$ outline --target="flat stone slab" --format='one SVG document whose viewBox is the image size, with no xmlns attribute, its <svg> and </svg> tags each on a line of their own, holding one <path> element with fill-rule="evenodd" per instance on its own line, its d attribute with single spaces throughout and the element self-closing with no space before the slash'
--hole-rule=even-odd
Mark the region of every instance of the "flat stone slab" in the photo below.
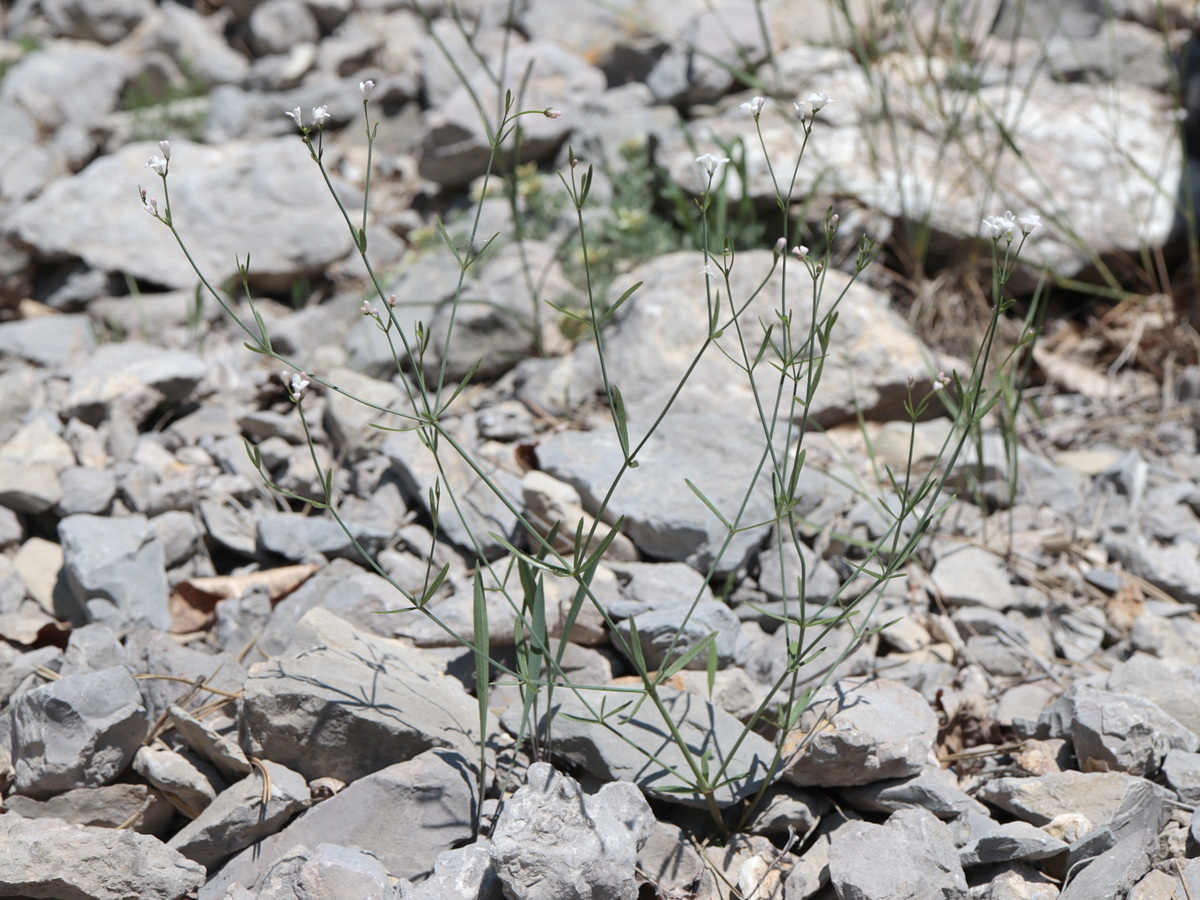
<svg viewBox="0 0 1200 900">
<path fill-rule="evenodd" d="M 627 723 L 619 713 L 609 720 L 625 739 L 614 734 L 606 725 L 590 721 L 601 708 L 601 699 L 608 711 L 636 698 L 635 694 L 588 694 L 590 709 L 577 697 L 561 689 L 555 694 L 552 727 L 554 753 L 605 781 L 630 781 L 654 798 L 686 806 L 703 807 L 707 802 L 687 778 L 692 773 L 655 706 L 647 700 Z M 765 780 L 774 751 L 767 741 L 751 731 L 734 752 L 732 748 L 745 728 L 738 720 L 699 697 L 664 686 L 659 688 L 663 703 L 697 761 L 705 752 L 710 753 L 709 770 L 712 776 L 723 769 L 722 783 L 713 793 L 718 806 L 726 807 L 755 793 Z M 505 728 L 515 734 L 520 729 L 521 709 L 514 704 L 500 719 Z"/>
</svg>

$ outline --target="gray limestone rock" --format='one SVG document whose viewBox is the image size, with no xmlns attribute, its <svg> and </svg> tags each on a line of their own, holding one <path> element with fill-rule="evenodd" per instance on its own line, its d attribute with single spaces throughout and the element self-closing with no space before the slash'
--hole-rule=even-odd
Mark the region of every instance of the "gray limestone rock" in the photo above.
<svg viewBox="0 0 1200 900">
<path fill-rule="evenodd" d="M 921 695 L 900 683 L 885 679 L 863 682 L 853 679 L 844 679 L 817 692 L 799 721 L 798 728 L 785 742 L 785 758 L 790 759 L 785 778 L 796 785 L 861 785 L 882 779 L 915 775 L 923 769 L 932 750 L 938 727 L 937 718 Z"/>
<path fill-rule="evenodd" d="M 1019 600 L 1011 584 L 1002 559 L 994 553 L 984 548 L 972 546 L 964 546 L 939 558 L 930 575 L 933 584 L 947 603 L 953 605 L 982 605 L 999 611 L 1020 605 Z"/>
<path fill-rule="evenodd" d="M 258 772 L 234 784 L 220 793 L 189 823 L 172 837 L 168 845 L 211 871 L 215 870 L 225 859 L 267 836 L 278 832 L 297 814 L 308 808 L 311 803 L 309 787 L 301 776 L 277 763 L 265 761 L 263 765 L 270 777 L 270 791 L 265 806 L 262 801 L 264 786 L 262 773 Z"/>
<path fill-rule="evenodd" d="M 661 891 L 690 891 L 700 882 L 705 871 L 705 864 L 692 839 L 677 825 L 659 820 L 639 851 L 637 861 L 638 867 L 648 880 Z"/>
<path fill-rule="evenodd" d="M 623 780 L 632 782 L 657 799 L 687 806 L 705 806 L 705 800 L 693 785 L 650 760 L 640 747 L 653 747 L 657 759 L 677 772 L 688 772 L 686 761 L 672 740 L 668 729 L 653 704 L 645 703 L 628 723 L 622 722 L 622 733 L 633 741 L 631 745 L 594 720 L 600 709 L 600 697 L 585 693 L 591 708 L 576 696 L 561 691 L 556 693 L 551 711 L 555 753 L 604 781 Z M 736 719 L 697 696 L 664 686 L 659 689 L 665 707 L 695 757 L 710 752 L 710 771 L 724 771 L 727 782 L 714 789 L 716 805 L 724 807 L 752 795 L 762 784 L 774 751 L 768 742 L 754 733 L 746 734 L 735 754 L 729 755 L 744 729 Z M 521 708 L 513 706 L 500 719 L 505 728 L 516 735 L 520 728 Z M 545 712 L 536 725 L 544 731 L 547 721 Z M 605 707 L 615 708 L 611 697 Z"/>
<path fill-rule="evenodd" d="M 634 785 L 621 781 L 604 785 L 597 793 L 585 796 L 579 783 L 545 763 L 534 763 L 527 772 L 526 784 L 503 804 L 492 834 L 492 860 L 506 895 L 514 900 L 586 900 L 604 898 L 611 900 L 631 900 L 637 893 L 634 871 L 638 852 L 654 829 L 655 819 L 642 793 Z"/>
<path fill-rule="evenodd" d="M 1162 764 L 1162 773 L 1167 783 L 1184 803 L 1195 805 L 1200 802 L 1200 753 L 1172 749 L 1167 751 Z"/>
<path fill-rule="evenodd" d="M 1042 826 L 1063 814 L 1081 814 L 1096 826 L 1111 823 L 1130 792 L 1150 783 L 1144 779 L 1122 773 L 1064 771 L 1047 775 L 1026 778 L 1012 777 L 993 778 L 983 784 L 977 794 L 978 799 L 996 806 L 1031 824 Z M 1151 784 L 1152 790 L 1166 792 L 1163 788 Z"/>
<path fill-rule="evenodd" d="M 383 443 L 382 453 L 391 460 L 407 499 L 426 513 L 430 514 L 430 491 L 439 483 L 440 507 L 438 511 L 439 535 L 459 547 L 474 552 L 476 540 L 486 558 L 495 559 L 505 554 L 508 549 L 489 536 L 493 532 L 512 541 L 517 529 L 516 518 L 456 452 L 441 452 L 442 469 L 414 431 L 391 433 Z M 509 468 L 483 457 L 478 461 L 484 473 L 498 485 L 508 498 L 521 497 L 521 479 Z M 456 495 L 465 524 L 446 496 L 451 490 Z"/>
<path fill-rule="evenodd" d="M 63 900 L 127 900 L 133 896 L 142 900 L 181 900 L 204 883 L 204 869 L 163 844 L 158 839 L 132 831 L 71 825 L 53 818 L 27 819 L 14 814 L 0 816 L 0 843 L 6 850 L 0 857 L 0 895 Z"/>
<path fill-rule="evenodd" d="M 256 53 L 262 55 L 285 53 L 298 44 L 313 43 L 318 39 L 320 32 L 318 23 L 309 6 L 296 0 L 266 0 L 255 7 L 248 20 L 250 41 Z"/>
<path fill-rule="evenodd" d="M 392 900 L 394 895 L 387 871 L 376 855 L 358 848 L 322 842 L 313 851 L 302 845 L 289 850 L 269 869 L 257 891 L 253 892 L 235 884 L 223 896 L 223 900 L 344 900 Z"/>
<path fill-rule="evenodd" d="M 202 761 L 157 744 L 140 747 L 133 759 L 133 767 L 136 772 L 161 791 L 174 806 L 187 817 L 194 819 L 206 809 L 225 785 L 213 768 Z"/>
<path fill-rule="evenodd" d="M 928 811 L 913 808 L 895 813 L 882 825 L 860 822 L 851 823 L 833 833 L 829 853 L 830 877 L 838 896 L 870 900 L 965 900 L 967 893 L 966 879 L 948 828 Z"/>
<path fill-rule="evenodd" d="M 381 659 L 377 647 L 365 634 L 347 646 L 321 646 L 253 665 L 243 690 L 240 712 L 240 742 L 247 755 L 270 759 L 292 768 L 309 778 L 328 776 L 350 781 L 433 748 L 453 748 L 469 758 L 477 755 L 478 707 L 457 681 L 437 673 L 421 651 L 392 641 L 390 655 Z"/>
<path fill-rule="evenodd" d="M 702 600 L 694 605 L 688 602 L 657 607 L 617 623 L 617 632 L 627 643 L 632 637 L 632 623 L 636 622 L 639 642 L 645 662 L 650 669 L 661 668 L 670 649 L 672 661 L 711 635 L 715 633 L 714 647 L 717 657 L 717 667 L 723 669 L 729 667 L 735 659 L 740 624 L 738 618 L 725 604 L 715 600 Z M 706 668 L 708 653 L 703 651 L 686 665 L 688 669 L 702 670 Z"/>
<path fill-rule="evenodd" d="M 492 860 L 492 844 L 487 838 L 482 837 L 470 845 L 441 853 L 436 859 L 433 875 L 416 885 L 403 881 L 398 887 L 396 900 L 504 900 L 504 894 Z"/>
<path fill-rule="evenodd" d="M 171 197 L 178 224 L 189 229 L 189 245 L 198 264 L 214 284 L 237 274 L 234 258 L 252 250 L 251 285 L 286 290 L 300 277 L 319 274 L 327 264 L 348 254 L 354 245 L 345 224 L 326 214 L 332 200 L 298 138 L 290 137 L 209 147 L 180 140 L 172 142 Z M 9 226 L 18 238 L 44 254 L 78 256 L 95 269 L 126 272 L 132 277 L 174 288 L 192 288 L 197 277 L 166 228 L 143 212 L 129 186 L 142 183 L 151 195 L 159 195 L 155 176 L 144 171 L 146 160 L 160 152 L 156 143 L 135 143 L 100 158 L 77 175 L 57 181 L 11 216 Z M 226 199 L 221 205 L 210 202 L 215 195 Z M 79 58 L 71 53 L 71 66 L 78 66 Z M 27 58 L 36 61 L 47 54 L 37 53 Z M 62 96 L 74 96 L 77 91 L 64 89 Z M 97 240 L 96 235 L 110 235 L 111 239 Z"/>
<path fill-rule="evenodd" d="M 153 0 L 44 0 L 42 7 L 48 20 L 60 36 L 79 40 L 94 41 L 101 44 L 113 44 L 127 36 L 141 20 L 154 10 Z"/>
<path fill-rule="evenodd" d="M 89 621 L 107 625 L 117 632 L 143 626 L 167 630 L 172 623 L 167 608 L 168 585 L 166 580 L 164 555 L 153 525 L 141 515 L 117 519 L 86 515 L 78 515 L 61 520 L 58 529 L 64 555 L 64 575 L 72 596 Z"/>
<path fill-rule="evenodd" d="M 719 561 L 716 556 L 728 536 L 728 530 L 684 481 L 690 479 L 727 518 L 736 514 L 761 447 L 742 429 L 731 428 L 729 419 L 716 413 L 681 413 L 666 418 L 638 455 L 639 468 L 628 473 L 609 505 L 605 518 L 624 517 L 624 532 L 643 553 L 653 558 L 684 562 L 703 573 L 716 563 L 718 573 L 737 569 L 760 544 L 770 527 L 765 524 L 736 533 Z M 537 446 L 538 461 L 545 471 L 579 489 L 586 511 L 593 516 L 623 461 L 619 443 L 611 427 L 603 426 L 592 432 L 562 431 Z M 754 485 L 741 524 L 765 522 L 772 516 L 768 485 L 759 480 Z M 635 433 L 639 426 L 634 420 L 629 427 Z"/>
<path fill-rule="evenodd" d="M 409 761 L 392 765 L 357 780 L 335 795 L 310 809 L 282 831 L 241 852 L 221 869 L 200 891 L 199 900 L 216 900 L 234 882 L 256 890 L 269 868 L 289 849 L 302 845 L 314 846 L 326 841 L 356 847 L 376 855 L 391 876 L 412 879 L 430 873 L 439 854 L 472 838 L 477 785 L 470 760 L 450 750 L 431 750 Z"/>
<path fill-rule="evenodd" d="M 1060 700 L 1066 704 L 1067 728 L 1082 768 L 1086 771 L 1115 771 L 1150 777 L 1156 774 L 1167 751 L 1172 749 L 1193 752 L 1200 748 L 1200 738 L 1150 701 L 1134 695 L 1110 692 L 1077 685 Z"/>
<path fill-rule="evenodd" d="M 124 650 L 113 631 L 107 625 L 94 624 L 76 628 L 71 632 L 59 672 L 63 676 L 97 671 L 123 665 L 125 661 Z"/>
<path fill-rule="evenodd" d="M 28 513 L 46 513 L 63 500 L 63 491 L 59 476 L 53 467 L 44 463 L 25 464 L 8 460 L 0 460 L 0 505 L 17 512 Z"/>
<path fill-rule="evenodd" d="M 116 479 L 111 471 L 73 466 L 60 472 L 58 477 L 63 496 L 57 505 L 57 513 L 62 517 L 82 513 L 103 515 L 109 510 L 116 492 Z"/>
<path fill-rule="evenodd" d="M 44 801 L 39 801 L 15 793 L 4 799 L 4 810 L 28 818 L 54 818 L 73 824 L 113 829 L 124 826 L 144 834 L 164 835 L 176 811 L 161 794 L 144 784 L 115 784 L 93 788 L 80 788 L 64 792 Z"/>
<path fill-rule="evenodd" d="M 176 705 L 172 705 L 167 709 L 171 719 L 180 735 L 191 749 L 214 765 L 230 781 L 249 774 L 252 768 L 240 747 L 233 741 L 218 732 L 203 721 L 193 716 L 186 710 Z"/>
<path fill-rule="evenodd" d="M 62 41 L 25 56 L 8 70 L 0 89 L 0 99 L 6 104 L 15 104 L 24 110 L 48 133 L 62 128 L 80 129 L 98 125 L 103 116 L 116 108 L 122 90 L 132 67 L 132 61 L 117 51 L 73 41 Z M 60 211 L 48 218 L 54 222 L 66 222 Z M 51 221 L 42 221 L 42 228 L 55 228 Z M 102 215 L 108 212 L 96 209 L 93 214 Z M 26 241 L 36 246 L 37 241 Z"/>
<path fill-rule="evenodd" d="M 1112 667 L 1106 683 L 1107 690 L 1136 695 L 1152 702 L 1170 716 L 1192 732 L 1200 734 L 1200 670 L 1191 667 L 1181 668 L 1142 653 L 1138 653 Z M 1145 614 L 1138 621 L 1145 619 Z M 1172 626 L 1177 634 L 1178 629 Z"/>
<path fill-rule="evenodd" d="M 151 719 L 156 720 L 168 711 L 171 705 L 179 702 L 193 690 L 192 686 L 197 682 L 231 693 L 239 691 L 246 678 L 246 671 L 231 652 L 209 653 L 181 645 L 165 632 L 139 628 L 124 640 L 127 664 L 137 672 L 160 676 L 141 680 L 140 685 Z M 218 698 L 202 688 L 198 695 L 207 702 Z"/>
<path fill-rule="evenodd" d="M 84 315 L 69 314 L 40 316 L 8 322 L 0 323 L 0 352 L 7 356 L 25 359 L 45 367 L 65 365 L 88 354 L 95 349 L 96 342 L 91 321 Z"/>
<path fill-rule="evenodd" d="M 1066 843 L 1027 823 L 1018 821 L 1003 824 L 965 845 L 960 851 L 960 861 L 964 867 L 1018 860 L 1037 860 L 1066 853 L 1069 847 Z"/>
<path fill-rule="evenodd" d="M 119 407 L 137 424 L 143 423 L 151 413 L 167 404 L 179 403 L 188 397 L 207 372 L 207 364 L 197 356 L 178 350 L 168 350 L 137 341 L 126 341 L 101 346 L 91 356 L 87 365 L 72 368 L 68 393 L 63 405 L 68 414 L 90 424 L 97 424 L 110 417 L 113 407 Z"/>
<path fill-rule="evenodd" d="M 470 76 L 471 90 L 460 84 L 426 122 L 421 141 L 419 168 L 420 175 L 444 186 L 461 187 L 485 170 L 489 153 L 489 146 L 475 103 L 483 103 L 485 108 L 496 108 L 497 88 L 486 72 L 477 72 Z M 510 46 L 507 64 L 513 71 L 530 69 L 525 94 L 537 109 L 555 108 L 565 110 L 578 107 L 584 98 L 602 93 L 606 82 L 604 74 L 567 49 L 547 41 Z M 523 118 L 524 137 L 521 148 L 522 161 L 543 159 L 557 150 L 570 132 L 569 115 L 554 119 L 531 116 Z"/>
<path fill-rule="evenodd" d="M 10 753 L 16 771 L 14 790 L 38 799 L 77 787 L 94 787 L 110 783 L 126 768 L 147 734 L 150 724 L 138 685 L 124 666 L 68 676 L 18 695 L 9 711 Z"/>
</svg>

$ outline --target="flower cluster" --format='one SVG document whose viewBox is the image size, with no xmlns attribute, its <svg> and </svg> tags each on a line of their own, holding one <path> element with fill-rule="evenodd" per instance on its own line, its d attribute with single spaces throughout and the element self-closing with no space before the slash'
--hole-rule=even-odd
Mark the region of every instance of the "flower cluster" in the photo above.
<svg viewBox="0 0 1200 900">
<path fill-rule="evenodd" d="M 312 109 L 313 126 L 306 126 L 304 123 L 301 109 L 298 105 L 291 110 L 285 110 L 283 114 L 292 119 L 301 130 L 307 134 L 311 127 L 315 127 L 321 129 L 331 117 L 328 105 L 323 105 Z M 359 89 L 362 90 L 362 84 Z"/>
<path fill-rule="evenodd" d="M 806 100 L 794 102 L 793 106 L 800 118 L 803 119 L 814 116 L 823 108 L 829 104 L 835 102 L 828 94 L 821 92 L 812 92 Z"/>
<path fill-rule="evenodd" d="M 293 402 L 298 402 L 303 399 L 304 394 L 310 383 L 306 375 L 303 371 L 295 372 L 286 371 L 280 372 L 280 376 Z"/>
<path fill-rule="evenodd" d="M 982 223 L 984 236 L 996 241 L 1003 237 L 1011 242 L 1015 233 L 1019 229 L 1022 234 L 1027 236 L 1042 224 L 1038 214 L 1029 214 L 1016 218 L 1011 211 L 1006 211 L 1003 216 L 990 216 L 983 218 Z"/>
<path fill-rule="evenodd" d="M 699 164 L 710 177 L 714 175 L 719 165 L 730 162 L 730 159 L 726 157 L 720 158 L 710 153 L 707 153 L 695 158 L 695 162 Z"/>
</svg>

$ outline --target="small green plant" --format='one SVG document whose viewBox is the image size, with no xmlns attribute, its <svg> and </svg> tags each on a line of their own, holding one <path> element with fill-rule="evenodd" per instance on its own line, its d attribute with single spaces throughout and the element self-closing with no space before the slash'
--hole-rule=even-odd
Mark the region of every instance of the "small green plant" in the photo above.
<svg viewBox="0 0 1200 900">
<path fill-rule="evenodd" d="M 847 278 L 831 279 L 831 249 L 842 223 L 831 207 L 823 217 L 818 251 L 801 245 L 793 233 L 792 199 L 816 118 L 832 99 L 818 92 L 795 104 L 796 156 L 782 169 L 768 162 L 777 214 L 764 217 L 724 190 L 730 166 L 745 178 L 745 142 L 696 154 L 705 187 L 684 206 L 704 291 L 693 311 L 702 330 L 689 366 L 654 411 L 630 411 L 611 361 L 609 325 L 625 303 L 638 303 L 640 283 L 622 283 L 620 268 L 597 262 L 624 252 L 654 253 L 673 246 L 671 229 L 655 218 L 643 174 L 614 192 L 613 216 L 594 228 L 586 214 L 596 170 L 572 158 L 560 176 L 566 200 L 551 202 L 533 171 L 516 169 L 507 194 L 516 215 L 563 206 L 575 218 L 575 245 L 582 298 L 575 307 L 555 306 L 596 355 L 604 408 L 602 427 L 619 448 L 619 463 L 589 522 L 559 522 L 547 534 L 526 518 L 521 499 L 506 492 L 452 426 L 475 369 L 456 382 L 448 377 L 446 363 L 469 273 L 493 241 L 480 239 L 478 214 L 462 236 L 438 223 L 438 234 L 459 271 L 440 348 L 426 323 L 405 328 L 370 261 L 367 232 L 375 126 L 371 119 L 371 81 L 360 83 L 368 154 L 362 211 L 346 209 L 325 168 L 323 142 L 329 109 L 291 110 L 303 145 L 327 185 L 375 290 L 360 309 L 387 341 L 398 368 L 408 359 L 403 409 L 374 408 L 389 418 L 384 428 L 415 433 L 443 473 L 427 496 L 434 541 L 445 516 L 456 516 L 469 531 L 462 492 L 444 472 L 451 459 L 475 473 L 473 489 L 493 492 L 518 524 L 520 538 L 472 532 L 474 619 L 470 633 L 457 633 L 439 617 L 435 599 L 450 570 L 430 566 L 423 586 L 407 591 L 364 551 L 340 515 L 333 468 L 321 466 L 309 428 L 305 399 L 316 388 L 359 399 L 318 373 L 306 373 L 277 350 L 247 288 L 248 319 L 240 316 L 193 261 L 170 204 L 170 143 L 147 164 L 161 179 L 164 205 L 142 190 L 144 208 L 171 231 L 208 293 L 247 337 L 246 348 L 286 365 L 282 378 L 302 424 L 323 489 L 320 498 L 299 497 L 273 484 L 255 447 L 247 449 L 264 480 L 285 496 L 330 512 L 373 569 L 397 589 L 398 611 L 423 615 L 474 654 L 481 731 L 480 790 L 486 791 L 488 699 L 496 678 L 519 689 L 523 731 L 540 753 L 553 744 L 554 722 L 547 714 L 553 694 L 565 692 L 581 707 L 576 717 L 637 746 L 620 726 L 645 707 L 663 720 L 681 760 L 676 766 L 637 748 L 703 804 L 719 837 L 730 833 L 720 796 L 749 775 L 732 767 L 736 749 L 756 731 L 774 735 L 773 756 L 764 762 L 759 798 L 795 751 L 795 729 L 812 695 L 862 641 L 879 629 L 873 618 L 885 585 L 899 573 L 941 511 L 950 473 L 980 420 L 1004 395 L 989 372 L 999 321 L 1012 303 L 1003 292 L 1025 240 L 1039 224 L 1038 217 L 990 216 L 984 223 L 996 263 L 990 321 L 969 371 L 940 376 L 930 388 L 911 385 L 906 408 L 913 427 L 941 397 L 954 414 L 954 425 L 940 451 L 940 465 L 919 476 L 910 460 L 904 471 L 886 470 L 888 530 L 856 557 L 853 594 L 847 581 L 824 603 L 807 602 L 803 578 L 780 585 L 784 611 L 770 611 L 787 638 L 787 662 L 730 751 L 700 753 L 686 740 L 670 700 L 667 680 L 694 662 L 716 672 L 716 632 L 688 647 L 677 636 L 655 669 L 645 659 L 635 618 L 622 633 L 593 588 L 598 567 L 625 524 L 610 514 L 619 491 L 648 489 L 639 479 L 642 459 L 699 365 L 710 356 L 730 360 L 747 389 L 756 450 L 729 465 L 737 471 L 740 500 L 720 503 L 682 472 L 677 473 L 718 525 L 718 543 L 702 574 L 705 584 L 679 622 L 681 635 L 709 588 L 738 564 L 727 556 L 739 535 L 769 528 L 776 537 L 769 553 L 798 552 L 807 437 L 818 425 L 810 418 L 828 361 L 838 352 L 840 304 L 878 252 L 874 242 L 863 235 Z M 549 577 L 574 585 L 561 633 L 566 634 L 587 605 L 593 607 L 637 675 L 638 685 L 577 684 L 563 668 L 564 641 L 552 641 L 545 589 Z M 559 116 L 558 109 L 520 109 L 509 91 L 494 116 L 478 101 L 489 137 L 490 157 L 477 198 L 483 202 L 508 140 L 519 139 L 518 123 L 528 115 Z M 489 594 L 499 593 L 513 622 L 514 658 L 504 659 L 489 645 Z M 836 629 L 849 639 L 814 684 L 804 678 Z M 739 242 L 762 243 L 766 234 L 778 234 L 773 251 L 739 262 Z M 755 138 L 766 153 L 759 119 L 766 100 L 758 96 L 744 105 L 752 117 Z M 505 560 L 494 562 L 482 548 L 487 537 L 508 551 Z M 759 490 L 771 499 L 764 519 L 750 502 Z M 248 281 L 248 264 L 239 267 L 244 286 Z M 526 235 L 540 231 L 526 221 Z"/>
</svg>

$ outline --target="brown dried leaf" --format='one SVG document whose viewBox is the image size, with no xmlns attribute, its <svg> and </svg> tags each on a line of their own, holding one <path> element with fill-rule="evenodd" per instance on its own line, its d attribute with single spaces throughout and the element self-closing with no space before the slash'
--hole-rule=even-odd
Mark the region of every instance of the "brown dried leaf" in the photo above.
<svg viewBox="0 0 1200 900">
<path fill-rule="evenodd" d="M 278 602 L 299 587 L 321 567 L 315 564 L 303 564 L 283 567 L 240 575 L 203 577 L 186 580 L 177 585 L 169 600 L 169 608 L 173 633 L 189 633 L 209 628 L 215 619 L 215 606 L 220 600 L 241 597 L 251 588 L 257 586 L 265 587 L 273 604 Z"/>
</svg>

